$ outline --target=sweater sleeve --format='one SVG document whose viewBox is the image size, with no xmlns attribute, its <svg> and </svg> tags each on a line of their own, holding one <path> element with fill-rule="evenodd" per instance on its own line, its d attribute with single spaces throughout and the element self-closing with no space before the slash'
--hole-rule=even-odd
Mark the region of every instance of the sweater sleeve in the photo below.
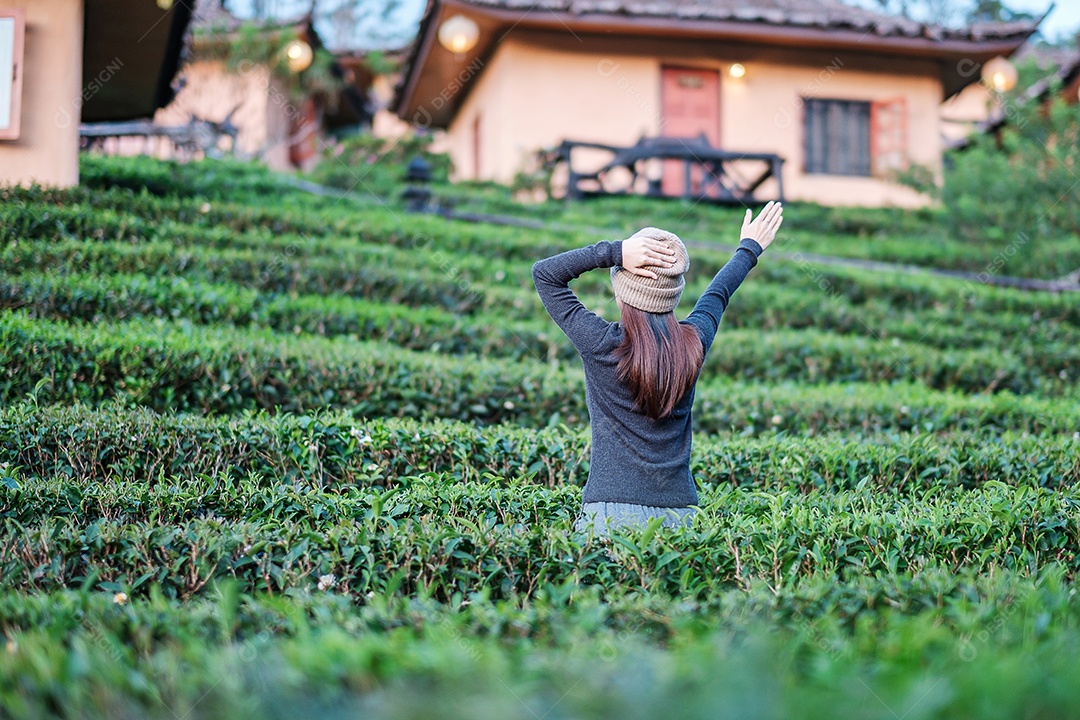
<svg viewBox="0 0 1080 720">
<path fill-rule="evenodd" d="M 706 290 L 698 300 L 693 310 L 686 320 L 697 328 L 707 355 L 711 347 L 721 319 L 731 297 L 757 263 L 758 258 L 764 250 L 754 239 L 744 238 L 733 256 L 715 276 Z"/>
<path fill-rule="evenodd" d="M 589 353 L 594 349 L 610 324 L 586 308 L 569 287 L 569 282 L 589 270 L 612 267 L 622 263 L 622 241 L 602 241 L 592 245 L 562 253 L 536 262 L 532 269 L 533 280 L 538 293 L 548 313 L 581 354 Z"/>
</svg>

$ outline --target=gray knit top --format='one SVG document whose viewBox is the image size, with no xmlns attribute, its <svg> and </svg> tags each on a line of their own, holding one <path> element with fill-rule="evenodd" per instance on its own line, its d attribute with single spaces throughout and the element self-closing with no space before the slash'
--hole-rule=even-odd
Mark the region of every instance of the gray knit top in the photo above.
<svg viewBox="0 0 1080 720">
<path fill-rule="evenodd" d="M 586 308 L 569 287 L 569 282 L 589 270 L 622 265 L 622 241 L 602 241 L 586 247 L 562 253 L 535 263 L 532 272 L 535 286 L 550 316 L 566 334 L 581 356 L 585 376 L 586 398 L 592 429 L 592 452 L 589 474 L 582 498 L 583 502 L 617 502 L 663 507 L 686 507 L 699 501 L 690 465 L 694 386 L 679 402 L 671 415 L 658 421 L 638 412 L 629 387 L 618 379 L 614 351 L 625 335 L 620 322 L 608 322 Z M 730 298 L 756 264 L 762 249 L 756 241 L 744 238 L 730 261 L 717 273 L 684 322 L 696 327 L 707 355 Z"/>
</svg>

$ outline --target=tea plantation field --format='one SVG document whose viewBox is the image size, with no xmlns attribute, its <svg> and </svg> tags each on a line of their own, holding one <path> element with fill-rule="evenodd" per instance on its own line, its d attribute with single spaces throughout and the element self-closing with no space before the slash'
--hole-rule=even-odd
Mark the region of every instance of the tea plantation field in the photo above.
<svg viewBox="0 0 1080 720">
<path fill-rule="evenodd" d="M 667 718 L 1080 718 L 1080 604 L 1080 297 L 1028 293 L 915 274 L 889 275 L 763 258 L 732 302 L 699 383 L 693 463 L 703 509 L 693 528 L 625 533 L 605 542 L 571 531 L 589 461 L 583 377 L 572 348 L 544 312 L 530 281 L 533 261 L 598 239 L 587 232 L 528 230 L 406 215 L 399 207 L 309 196 L 248 165 L 89 159 L 78 190 L 0 190 L 0 718 Z M 682 315 L 729 255 L 694 249 Z M 738 226 L 684 208 L 696 236 L 733 245 Z M 587 304 L 615 318 L 606 272 L 575 281 Z M 792 207 L 784 231 L 823 217 L 821 209 Z M 836 247 L 866 252 L 839 224 Z M 1052 240 L 1039 239 L 1031 257 L 1053 256 Z M 964 248 L 961 266 L 978 268 L 977 249 Z"/>
</svg>

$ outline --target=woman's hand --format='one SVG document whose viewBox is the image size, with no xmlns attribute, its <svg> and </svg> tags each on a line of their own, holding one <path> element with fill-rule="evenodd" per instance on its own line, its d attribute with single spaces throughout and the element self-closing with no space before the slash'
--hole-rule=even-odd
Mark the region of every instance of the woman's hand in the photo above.
<svg viewBox="0 0 1080 720">
<path fill-rule="evenodd" d="M 663 243 L 648 237 L 632 237 L 622 242 L 622 267 L 632 273 L 637 275 L 654 279 L 658 277 L 649 267 L 671 267 L 675 264 L 676 252 Z"/>
<path fill-rule="evenodd" d="M 747 209 L 742 226 L 740 239 L 750 238 L 756 241 L 764 251 L 772 242 L 783 221 L 781 203 L 771 200 L 764 208 L 756 219 L 752 219 L 752 211 Z"/>
</svg>

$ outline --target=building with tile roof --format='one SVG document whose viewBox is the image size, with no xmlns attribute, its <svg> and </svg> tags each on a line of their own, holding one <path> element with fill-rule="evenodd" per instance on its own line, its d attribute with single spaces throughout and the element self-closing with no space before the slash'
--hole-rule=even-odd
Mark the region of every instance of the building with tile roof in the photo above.
<svg viewBox="0 0 1080 720">
<path fill-rule="evenodd" d="M 517 172 L 531 170 L 537 152 L 568 139 L 630 146 L 644 136 L 705 137 L 715 146 L 737 152 L 770 152 L 784 157 L 783 185 L 787 198 L 832 204 L 916 206 L 928 200 L 894 181 L 897 172 L 917 163 L 939 172 L 944 145 L 938 112 L 941 102 L 979 80 L 981 65 L 993 57 L 1012 55 L 1038 27 L 1038 21 L 979 24 L 958 28 L 934 26 L 825 0 L 430 0 L 397 89 L 395 108 L 400 117 L 420 127 L 442 129 L 459 178 L 509 182 Z M 456 15 L 474 28 L 475 46 L 455 53 L 439 42 L 439 31 Z M 668 175 L 662 164 L 653 174 Z"/>
</svg>

